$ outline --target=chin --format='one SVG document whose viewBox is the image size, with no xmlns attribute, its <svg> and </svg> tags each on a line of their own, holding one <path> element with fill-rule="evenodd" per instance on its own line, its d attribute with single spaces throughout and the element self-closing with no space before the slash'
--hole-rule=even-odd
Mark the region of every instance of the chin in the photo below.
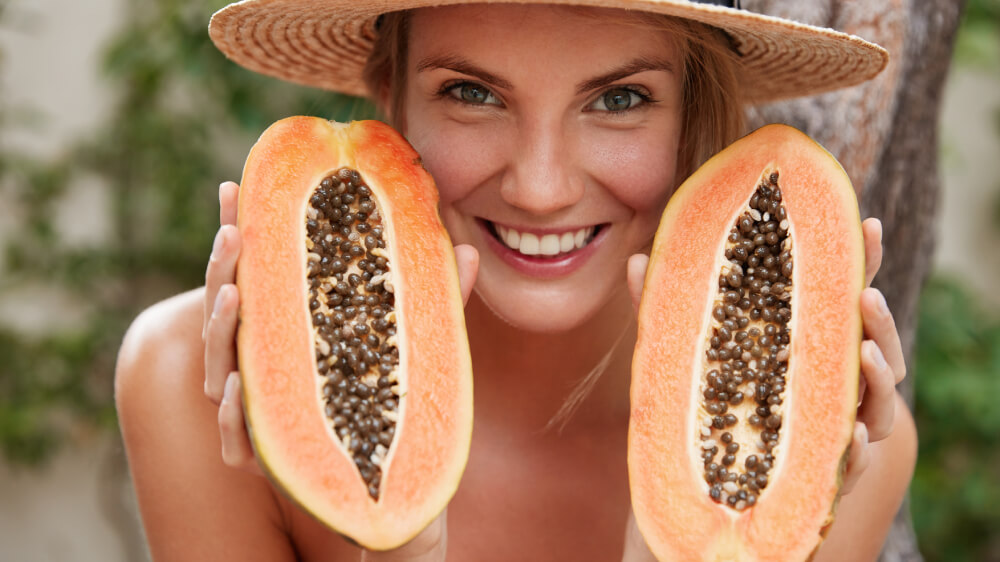
<svg viewBox="0 0 1000 562">
<path fill-rule="evenodd" d="M 475 292 L 477 297 L 496 317 L 515 329 L 526 332 L 553 335 L 570 332 L 583 326 L 595 316 L 608 302 L 609 298 L 599 298 L 595 290 L 585 298 L 569 293 L 554 291 L 539 291 L 526 295 L 524 291 L 501 290 L 498 296 L 487 288 L 477 288 Z"/>
</svg>

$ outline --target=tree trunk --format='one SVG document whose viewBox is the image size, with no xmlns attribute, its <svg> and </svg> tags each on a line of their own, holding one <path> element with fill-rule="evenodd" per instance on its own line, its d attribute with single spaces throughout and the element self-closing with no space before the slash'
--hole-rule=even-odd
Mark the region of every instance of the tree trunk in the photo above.
<svg viewBox="0 0 1000 562">
<path fill-rule="evenodd" d="M 918 296 L 930 269 L 940 180 L 938 173 L 938 120 L 941 97 L 964 0 L 800 0 L 793 2 L 774 0 L 744 0 L 743 8 L 845 31 L 879 43 L 890 52 L 891 60 L 886 70 L 872 81 L 859 86 L 817 96 L 758 107 L 749 112 L 751 126 L 783 121 L 808 133 L 840 159 L 858 191 L 862 216 L 878 217 L 883 221 L 884 259 L 874 285 L 884 292 L 899 330 L 908 364 L 910 364 L 916 327 Z M 880 557 L 882 561 L 922 561 L 910 523 L 907 501 L 897 515 Z M 911 374 L 899 388 L 912 407 L 913 383 Z"/>
</svg>

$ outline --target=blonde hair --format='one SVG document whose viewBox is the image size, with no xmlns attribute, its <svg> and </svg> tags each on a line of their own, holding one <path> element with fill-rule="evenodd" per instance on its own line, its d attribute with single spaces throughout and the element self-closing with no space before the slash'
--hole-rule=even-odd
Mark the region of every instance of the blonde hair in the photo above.
<svg viewBox="0 0 1000 562">
<path fill-rule="evenodd" d="M 676 176 L 679 183 L 705 161 L 744 133 L 744 105 L 738 77 L 739 62 L 727 36 L 721 30 L 688 20 L 644 12 L 624 12 L 626 21 L 668 32 L 684 54 L 683 94 L 684 98 L 684 113 Z M 404 119 L 403 108 L 407 61 L 410 11 L 386 13 L 379 19 L 378 36 L 363 72 L 363 79 L 380 109 L 389 115 L 393 126 L 400 129 Z"/>
</svg>

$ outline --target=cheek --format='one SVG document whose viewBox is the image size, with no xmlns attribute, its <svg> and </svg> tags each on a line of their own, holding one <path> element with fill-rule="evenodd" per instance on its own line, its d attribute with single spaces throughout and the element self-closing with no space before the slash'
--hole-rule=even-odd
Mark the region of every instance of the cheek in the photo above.
<svg viewBox="0 0 1000 562">
<path fill-rule="evenodd" d="M 664 134 L 659 130 L 657 135 L 651 132 L 642 134 L 604 135 L 593 144 L 590 166 L 595 176 L 621 203 L 639 213 L 651 211 L 659 214 L 673 190 L 675 184 L 678 143 L 676 135 Z"/>
<path fill-rule="evenodd" d="M 496 137 L 492 132 L 473 127 L 451 125 L 447 123 L 423 123 L 410 121 L 408 130 L 415 132 L 408 139 L 420 155 L 424 166 L 433 177 L 440 193 L 442 208 L 468 196 L 477 186 L 482 184 L 499 167 L 500 152 Z"/>
</svg>

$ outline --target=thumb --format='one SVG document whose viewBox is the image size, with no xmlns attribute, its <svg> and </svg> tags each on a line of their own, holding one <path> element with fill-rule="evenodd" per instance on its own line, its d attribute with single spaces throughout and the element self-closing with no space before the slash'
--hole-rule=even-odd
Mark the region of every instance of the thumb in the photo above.
<svg viewBox="0 0 1000 562">
<path fill-rule="evenodd" d="M 627 283 L 634 310 L 637 314 L 649 260 L 649 256 L 644 254 L 634 254 L 628 259 L 627 266 Z"/>
<path fill-rule="evenodd" d="M 373 551 L 363 550 L 361 558 L 362 562 L 444 562 L 447 548 L 447 531 L 446 527 L 447 515 L 446 508 L 431 524 L 413 539 L 399 548 L 388 551 Z"/>
</svg>

